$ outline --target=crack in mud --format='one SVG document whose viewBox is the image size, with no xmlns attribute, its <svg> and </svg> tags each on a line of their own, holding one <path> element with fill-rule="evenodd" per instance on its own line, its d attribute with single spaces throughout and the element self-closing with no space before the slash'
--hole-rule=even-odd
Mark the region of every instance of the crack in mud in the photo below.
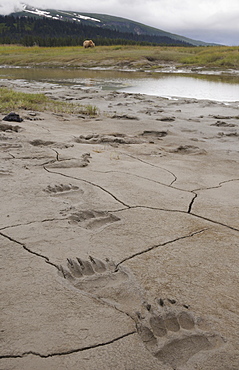
<svg viewBox="0 0 239 370">
<path fill-rule="evenodd" d="M 64 217 L 60 218 L 55 218 L 47 219 L 36 221 L 31 221 L 26 223 L 12 224 L 14 225 L 5 226 L 1 228 L 0 227 L 0 231 L 13 228 L 21 226 L 26 226 L 37 223 L 52 222 L 57 221 L 68 220 L 68 218 L 67 217 L 63 218 Z"/>
<path fill-rule="evenodd" d="M 135 156 L 123 152 L 119 152 L 122 154 L 137 160 L 150 166 L 162 169 L 170 174 L 174 177 L 174 180 L 169 184 L 165 184 L 158 181 L 146 178 L 138 175 L 130 174 L 131 175 L 151 181 L 162 185 L 168 187 L 170 187 L 177 190 L 186 192 L 194 194 L 193 198 L 189 204 L 187 213 L 191 214 L 192 209 L 195 201 L 198 196 L 197 191 L 201 191 L 220 188 L 223 184 L 236 181 L 239 181 L 239 178 L 227 180 L 220 182 L 217 186 L 204 188 L 199 188 L 191 190 L 186 190 L 173 186 L 172 187 L 173 183 L 177 181 L 177 176 L 172 172 L 160 166 L 155 165 L 149 162 L 143 160 Z M 238 231 L 238 229 L 231 227 L 228 225 L 206 218 L 205 217 L 206 220 L 214 223 L 218 223 L 220 225 L 231 228 L 232 229 Z M 196 216 L 198 215 L 194 214 L 192 215 Z M 197 216 L 200 217 L 202 216 Z"/>
<path fill-rule="evenodd" d="M 108 170 L 110 171 L 103 171 L 91 170 L 91 172 L 96 173 L 104 173 L 102 174 L 115 173 L 124 174 L 136 177 L 147 180 L 148 181 L 153 182 L 160 185 L 170 188 L 180 191 L 188 193 L 193 193 L 193 191 L 183 189 L 173 186 L 170 184 L 166 184 L 162 182 L 152 179 L 142 176 L 128 172 L 122 171 Z"/>
<path fill-rule="evenodd" d="M 129 172 L 119 171 L 92 171 L 90 172 L 99 173 L 119 173 L 137 177 L 148 181 L 153 182 L 160 185 L 170 188 L 187 193 L 195 194 L 189 204 L 187 213 L 190 213 L 195 200 L 197 198 L 198 194 L 196 194 L 194 190 L 191 191 L 172 186 L 171 184 L 168 185 L 159 181 L 154 180 L 146 177 L 135 174 L 127 173 Z M 127 207 L 130 209 L 134 207 L 132 206 Z M 162 210 L 164 210 L 163 208 Z"/>
<path fill-rule="evenodd" d="M 228 228 L 232 230 L 237 231 L 239 232 L 239 229 L 236 228 L 226 224 L 221 223 L 221 222 L 210 219 L 206 217 L 195 214 L 191 212 L 190 215 L 191 215 L 198 218 L 205 220 L 218 225 Z"/>
<path fill-rule="evenodd" d="M 57 174 L 65 177 L 73 179 L 84 182 L 98 188 L 109 195 L 113 198 L 118 202 L 127 208 L 130 208 L 130 206 L 116 197 L 115 195 L 106 189 L 99 185 L 87 180 L 72 176 L 64 174 L 60 172 L 54 171 L 52 171 L 48 169 L 44 166 L 42 167 L 49 173 Z"/>
<path fill-rule="evenodd" d="M 219 183 L 219 188 L 222 184 L 236 181 L 239 181 L 239 178 L 235 179 L 232 179 L 223 181 Z"/>
<path fill-rule="evenodd" d="M 233 227 L 229 225 L 204 217 L 191 212 L 180 210 L 166 209 L 154 207 L 146 206 L 132 206 L 127 209 L 119 210 L 122 211 L 130 209 L 143 208 L 148 209 L 161 211 L 168 212 L 181 213 L 186 214 L 203 219 L 211 223 L 215 224 L 231 229 L 235 231 L 239 231 L 239 229 Z M 114 212 L 118 212 L 118 210 L 116 211 L 112 211 L 112 213 Z"/>
<path fill-rule="evenodd" d="M 238 229 L 226 224 L 192 213 L 192 209 L 194 205 L 195 201 L 199 195 L 196 191 L 201 191 L 220 188 L 223 184 L 235 181 L 239 181 L 239 179 L 233 179 L 227 180 L 220 182 L 218 186 L 203 188 L 199 188 L 192 190 L 187 190 L 176 187 L 171 185 L 176 181 L 177 181 L 177 177 L 170 171 L 158 166 L 156 166 L 148 162 L 142 160 L 136 157 L 120 152 L 123 154 L 138 160 L 151 166 L 155 167 L 160 168 L 171 174 L 175 177 L 174 181 L 169 184 L 167 184 L 148 178 L 139 175 L 121 171 L 93 171 L 91 172 L 112 173 L 120 173 L 144 179 L 161 185 L 170 188 L 180 191 L 193 194 L 193 197 L 188 206 L 187 213 L 193 216 L 201 218 L 205 220 L 231 229 L 239 232 L 239 229 Z M 117 201 L 129 209 L 141 207 L 143 208 L 144 206 L 131 206 L 119 199 L 112 193 L 106 189 L 99 185 L 89 181 L 57 172 L 51 171 L 43 166 L 45 170 L 51 173 L 56 173 L 63 176 L 85 182 L 93 186 L 97 187 L 111 196 Z M 176 210 L 171 210 L 149 207 L 144 207 L 146 208 L 158 210 L 186 213 L 184 211 Z"/>
<path fill-rule="evenodd" d="M 8 153 L 12 158 L 9 159 L 16 159 L 16 158 L 12 153 L 8 152 Z"/>
<path fill-rule="evenodd" d="M 192 190 L 193 192 L 206 190 L 217 189 L 222 187 L 223 185 L 223 184 L 236 181 L 239 181 L 239 179 L 229 179 L 231 180 L 226 180 L 219 183 L 218 185 L 210 187 L 204 188 L 199 188 Z"/>
<path fill-rule="evenodd" d="M 32 254 L 45 260 L 45 262 L 53 266 L 58 269 L 57 265 L 56 265 L 50 261 L 48 257 L 41 254 L 37 252 L 35 252 L 28 248 L 25 244 L 20 242 L 13 238 L 1 232 L 0 231 L 0 235 L 17 244 L 22 246 L 24 250 L 31 254 Z"/>
<path fill-rule="evenodd" d="M 220 187 L 224 186 L 222 185 L 230 182 L 239 181 L 239 179 L 229 179 L 231 180 L 226 180 L 219 183 L 218 185 L 210 187 L 204 188 L 198 188 L 191 191 L 191 193 L 194 193 L 195 195 L 193 199 L 192 200 L 189 205 L 188 212 L 189 213 L 191 214 L 192 208 L 194 204 L 194 202 L 199 195 L 197 192 L 199 191 L 203 191 L 215 189 L 222 188 Z M 230 227 L 229 225 L 228 227 Z M 236 228 L 235 230 L 237 230 Z"/>
<path fill-rule="evenodd" d="M 103 343 L 99 343 L 83 347 L 65 351 L 42 354 L 38 352 L 32 351 L 26 351 L 21 354 L 17 355 L 6 355 L 0 356 L 0 359 L 13 358 L 22 358 L 31 355 L 36 356 L 41 358 L 45 358 L 70 355 L 76 353 L 101 347 L 110 345 L 122 339 L 137 333 L 137 329 L 121 336 L 108 341 Z M 181 240 L 191 238 L 208 230 L 207 228 L 204 228 L 183 236 L 157 244 L 151 246 L 145 249 L 131 255 L 123 259 L 115 265 L 115 271 L 117 272 L 118 268 L 125 262 L 142 255 L 147 253 L 155 249 L 169 245 Z M 126 211 L 130 209 L 137 208 L 141 208 L 156 209 L 158 208 L 138 206 L 131 207 L 120 200 L 111 193 L 99 185 L 90 182 L 86 180 L 77 178 L 60 173 L 48 170 L 44 167 L 47 172 L 56 174 L 81 181 L 83 181 L 91 185 L 99 188 L 113 197 L 113 198 L 126 207 L 121 211 Z M 27 247 L 24 243 L 20 242 L 13 238 L 7 235 L 0 231 L 0 235 L 5 238 L 20 245 L 27 252 L 32 254 L 45 260 L 45 262 L 53 266 L 59 271 L 59 266 L 51 262 L 48 257 L 42 254 L 33 251 Z M 161 209 L 161 211 L 178 212 L 186 214 L 206 220 L 234 230 L 239 231 L 232 227 L 223 224 L 192 213 L 191 212 L 192 207 L 194 202 L 198 194 L 194 191 L 190 191 L 195 194 L 191 201 L 187 213 L 186 211 L 170 210 Z M 96 300 L 101 303 L 107 305 L 120 312 L 126 315 L 134 321 L 135 321 L 132 316 L 101 298 L 96 296 L 93 294 L 87 294 L 90 298 Z M 37 222 L 41 222 L 54 221 L 55 219 L 48 219 L 41 221 L 34 221 Z M 223 183 L 228 182 L 234 180 L 229 180 L 224 182 L 220 183 L 218 187 L 220 187 Z M 6 227 L 0 230 L 2 230 L 11 227 Z M 32 221 L 27 224 L 33 223 Z M 16 226 L 22 226 L 21 224 Z M 237 179 L 233 181 L 237 181 Z"/>
<path fill-rule="evenodd" d="M 175 182 L 177 181 L 177 178 L 175 174 L 167 169 L 163 168 L 165 167 L 158 166 L 146 161 L 139 158 L 135 156 L 122 152 L 119 152 L 122 154 L 126 156 L 130 157 L 139 161 L 148 165 L 152 167 L 155 167 L 160 169 L 168 173 L 173 176 L 174 180 L 167 186 L 170 186 Z"/>
<path fill-rule="evenodd" d="M 206 228 L 193 232 L 190 234 L 176 238 L 172 240 L 167 241 L 159 244 L 154 245 L 146 249 L 136 253 L 122 260 L 117 264 L 116 263 L 116 268 L 117 268 L 123 263 L 138 256 L 146 253 L 154 249 L 168 245 L 178 241 L 181 240 L 193 237 L 195 235 L 202 233 L 208 229 Z"/>
<path fill-rule="evenodd" d="M 59 161 L 59 153 L 57 151 L 57 149 L 56 151 L 53 147 L 52 150 L 53 151 L 56 153 L 56 161 Z"/>
<path fill-rule="evenodd" d="M 190 214 L 193 206 L 194 205 L 194 201 L 195 201 L 198 195 L 198 194 L 193 191 L 190 192 L 195 194 L 190 203 L 188 209 L 189 210 L 186 212 Z"/>
<path fill-rule="evenodd" d="M 66 351 L 51 353 L 44 355 L 40 353 L 32 351 L 28 351 L 18 355 L 6 355 L 0 356 L 0 359 L 9 358 L 22 358 L 26 356 L 31 355 L 37 356 L 43 358 L 47 358 L 51 357 L 60 356 L 70 355 L 74 353 L 81 352 L 101 347 L 110 345 L 116 342 L 129 336 L 137 333 L 136 330 L 135 330 L 118 337 L 106 342 L 87 346 L 85 347 L 74 349 Z"/>
<path fill-rule="evenodd" d="M 118 171 L 92 171 L 90 172 L 109 173 L 119 173 L 137 177 L 152 182 L 159 184 L 166 187 L 170 188 L 187 193 L 192 193 L 195 195 L 194 196 L 188 207 L 188 212 L 189 214 L 191 209 L 193 201 L 196 197 L 194 191 L 186 190 L 175 187 L 170 184 L 168 185 L 155 180 L 138 175 L 129 173 L 128 172 Z M 127 209 L 136 208 L 133 206 L 131 206 L 127 204 L 118 198 L 112 193 L 106 189 L 99 185 L 87 180 L 76 177 L 70 176 L 59 172 L 51 171 L 45 167 L 45 164 L 43 167 L 47 172 L 57 174 L 62 176 L 80 181 L 82 181 L 98 188 L 107 193 L 111 196 L 118 202 L 125 206 Z"/>
<path fill-rule="evenodd" d="M 35 252 L 30 249 L 23 243 L 5 234 L 0 231 L 0 235 L 5 238 L 21 246 L 27 252 L 34 255 L 34 256 L 42 258 L 48 264 L 54 266 L 59 272 L 59 265 L 55 264 L 54 263 L 50 261 L 50 259 L 46 256 L 37 252 Z M 101 304 L 106 305 L 127 316 L 132 319 L 134 319 L 126 312 L 121 310 L 113 304 L 102 299 L 94 294 L 90 294 L 82 292 L 81 291 L 82 294 L 87 296 L 94 300 L 101 303 Z M 119 340 L 121 338 L 120 336 Z M 1 355 L 0 357 L 1 359 Z"/>
<path fill-rule="evenodd" d="M 173 187 L 174 186 L 169 185 L 161 184 L 167 187 L 186 192 L 194 194 L 194 196 L 189 205 L 188 208 L 187 212 L 186 212 L 182 210 L 170 210 L 161 208 L 146 206 L 131 206 L 127 204 L 118 198 L 112 193 L 106 189 L 99 185 L 87 180 L 72 176 L 61 173 L 62 172 L 51 171 L 44 166 L 43 167 L 47 172 L 60 175 L 61 176 L 73 179 L 84 182 L 88 184 L 96 187 L 100 189 L 104 192 L 108 194 L 112 197 L 118 202 L 124 206 L 128 209 L 141 208 L 145 208 L 155 210 L 159 210 L 171 212 L 177 212 L 189 214 L 195 217 L 197 217 L 203 219 L 212 223 L 220 225 L 236 231 L 239 231 L 239 229 L 223 223 L 204 217 L 191 212 L 194 202 L 198 195 L 198 194 L 194 192 L 199 189 L 189 191 L 185 190 Z M 221 184 L 232 181 L 238 181 L 238 179 L 233 179 L 235 180 L 231 180 L 225 181 L 219 184 L 216 188 L 221 186 Z M 204 190 L 211 189 L 209 188 L 205 188 Z"/>
</svg>

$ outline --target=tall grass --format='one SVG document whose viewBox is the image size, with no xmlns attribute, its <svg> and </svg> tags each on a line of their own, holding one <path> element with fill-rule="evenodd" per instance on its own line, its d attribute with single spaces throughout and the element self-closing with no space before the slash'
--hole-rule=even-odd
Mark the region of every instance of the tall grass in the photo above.
<svg viewBox="0 0 239 370">
<path fill-rule="evenodd" d="M 98 114 L 98 108 L 90 105 L 86 106 L 72 103 L 56 101 L 51 99 L 43 94 L 36 94 L 17 92 L 8 88 L 2 87 L 0 90 L 0 113 L 6 113 L 10 111 L 22 110 L 45 111 L 50 111 L 56 113 L 69 113 L 82 114 L 90 116 L 94 116 Z"/>
<path fill-rule="evenodd" d="M 178 64 L 223 68 L 239 68 L 239 47 L 211 46 L 213 47 L 180 47 L 136 46 L 97 46 L 93 49 L 85 49 L 79 46 L 73 47 L 54 47 L 50 48 L 34 46 L 35 47 L 26 47 L 14 45 L 0 45 L 0 65 L 34 66 L 88 67 L 99 65 L 116 65 L 122 63 L 139 63 L 155 65 L 165 62 L 172 62 Z"/>
<path fill-rule="evenodd" d="M 210 67 L 229 68 L 233 68 L 237 69 L 239 66 L 239 47 L 226 47 L 220 46 L 222 47 L 214 47 L 196 48 L 195 53 L 189 56 L 184 56 L 181 58 L 181 62 L 188 65 L 197 65 L 201 66 L 202 65 Z"/>
<path fill-rule="evenodd" d="M 79 46 L 73 47 L 53 47 L 49 48 L 36 46 L 32 47 L 26 47 L 15 45 L 0 45 L 0 65 L 27 66 L 76 67 L 110 66 L 114 66 L 118 64 L 128 64 L 132 63 L 146 65 L 155 66 L 165 62 L 169 62 L 191 66 L 203 66 L 215 68 L 239 68 L 239 47 L 211 46 L 213 47 L 175 47 L 143 46 L 97 46 L 93 49 L 85 49 Z"/>
</svg>

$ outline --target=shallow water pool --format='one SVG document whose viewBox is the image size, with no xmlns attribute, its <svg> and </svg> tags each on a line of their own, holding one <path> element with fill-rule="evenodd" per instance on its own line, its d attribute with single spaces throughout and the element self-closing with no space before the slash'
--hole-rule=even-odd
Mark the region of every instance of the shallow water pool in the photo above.
<svg viewBox="0 0 239 370">
<path fill-rule="evenodd" d="M 85 70 L 58 68 L 23 68 L 17 67 L 11 68 L 2 66 L 0 69 L 0 78 L 19 79 L 30 81 L 50 82 L 65 85 L 70 85 L 84 89 L 97 89 L 122 91 L 130 93 L 138 93 L 172 98 L 183 97 L 187 98 L 204 99 L 229 102 L 230 101 L 239 101 L 239 76 L 235 75 L 224 75 L 177 73 L 157 73 L 130 71 L 98 70 Z"/>
</svg>

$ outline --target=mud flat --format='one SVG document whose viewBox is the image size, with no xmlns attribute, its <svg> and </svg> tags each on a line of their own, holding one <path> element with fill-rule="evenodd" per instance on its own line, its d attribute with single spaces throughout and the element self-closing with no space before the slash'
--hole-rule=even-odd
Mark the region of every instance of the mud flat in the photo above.
<svg viewBox="0 0 239 370">
<path fill-rule="evenodd" d="M 238 336 L 238 310 L 239 170 L 239 103 L 226 103 L 189 99 L 167 99 L 156 97 L 45 84 L 2 80 L 0 85 L 13 86 L 17 90 L 28 92 L 41 91 L 55 99 L 98 106 L 101 111 L 97 117 L 24 111 L 17 112 L 23 119 L 22 123 L 0 121 L 1 191 L 0 241 L 1 245 L 1 369 L 33 369 L 70 370 L 123 369 L 237 370 L 239 361 Z"/>
</svg>

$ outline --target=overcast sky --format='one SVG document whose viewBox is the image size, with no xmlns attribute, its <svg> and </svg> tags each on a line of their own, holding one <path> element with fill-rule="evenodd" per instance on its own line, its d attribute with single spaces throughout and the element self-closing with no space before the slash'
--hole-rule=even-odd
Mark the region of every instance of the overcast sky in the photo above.
<svg viewBox="0 0 239 370">
<path fill-rule="evenodd" d="M 89 1 L 77 0 L 29 0 L 27 3 L 33 6 L 46 9 L 52 8 L 64 10 L 75 10 L 79 12 L 89 12 L 106 14 L 123 17 L 161 29 L 165 31 L 208 42 L 213 42 L 228 45 L 239 45 L 239 0 L 93 0 Z M 8 14 L 16 9 L 20 2 L 12 0 L 0 0 L 0 14 Z"/>
</svg>

